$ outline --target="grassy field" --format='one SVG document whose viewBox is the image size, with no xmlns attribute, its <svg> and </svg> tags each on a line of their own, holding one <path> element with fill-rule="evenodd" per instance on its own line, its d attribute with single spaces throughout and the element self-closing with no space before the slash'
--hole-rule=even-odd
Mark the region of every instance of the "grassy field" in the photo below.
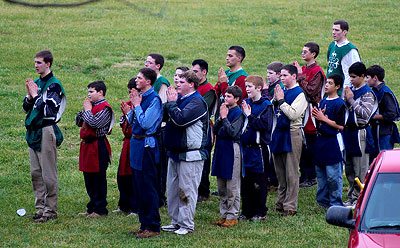
<svg viewBox="0 0 400 248">
<path fill-rule="evenodd" d="M 128 231 L 138 228 L 138 219 L 112 214 L 102 219 L 91 220 L 77 217 L 76 213 L 84 211 L 87 200 L 82 174 L 78 170 L 79 130 L 74 124 L 74 116 L 81 108 L 86 92 L 86 85 L 93 80 L 104 79 L 108 86 L 107 97 L 119 116 L 119 101 L 126 98 L 126 83 L 142 67 L 146 55 L 152 51 L 165 55 L 166 63 L 162 73 L 171 80 L 175 67 L 190 64 L 193 59 L 202 58 L 210 63 L 209 80 L 215 83 L 218 67 L 224 66 L 226 50 L 230 45 L 237 44 L 244 46 L 247 54 L 243 66 L 251 74 L 265 75 L 266 64 L 278 60 L 288 63 L 300 59 L 300 52 L 304 43 L 315 40 L 321 47 L 320 64 L 326 68 L 326 51 L 331 38 L 331 26 L 334 19 L 345 18 L 350 22 L 350 40 L 358 46 L 362 59 L 367 65 L 380 64 L 387 70 L 386 78 L 396 94 L 400 94 L 398 79 L 400 72 L 399 1 L 282 1 L 260 0 L 247 1 L 231 0 L 217 1 L 106 0 L 77 8 L 27 8 L 0 2 L 0 49 L 2 56 L 0 63 L 0 96 L 2 124 L 0 130 L 0 247 L 37 247 L 45 245 L 67 247 L 170 247 L 345 247 L 347 242 L 347 230 L 325 224 L 324 211 L 317 206 L 314 199 L 315 189 L 300 190 L 298 215 L 291 218 L 280 218 L 274 210 L 269 212 L 268 221 L 261 223 L 244 222 L 229 230 L 218 228 L 210 224 L 218 217 L 217 197 L 198 205 L 196 216 L 196 231 L 191 235 L 180 237 L 164 233 L 158 238 L 147 240 L 137 240 L 128 235 Z M 33 66 L 33 55 L 41 49 L 51 49 L 55 57 L 53 72 L 63 83 L 68 95 L 68 106 L 60 125 L 66 139 L 59 151 L 59 219 L 43 224 L 34 224 L 29 217 L 18 217 L 15 212 L 19 208 L 26 208 L 29 214 L 33 214 L 33 195 L 31 187 L 27 146 L 25 142 L 24 114 L 21 107 L 22 100 L 25 94 L 24 81 L 26 77 L 35 77 Z M 108 172 L 108 198 L 110 211 L 116 207 L 118 198 L 116 175 L 122 135 L 117 126 L 110 137 L 114 157 Z M 165 209 L 161 209 L 163 225 L 170 222 Z M 268 196 L 268 207 L 273 210 L 275 193 Z M 72 2 L 72 0 L 47 0 L 47 2 Z M 217 188 L 213 177 L 213 189 Z M 38 3 L 43 1 L 31 0 Z"/>
</svg>

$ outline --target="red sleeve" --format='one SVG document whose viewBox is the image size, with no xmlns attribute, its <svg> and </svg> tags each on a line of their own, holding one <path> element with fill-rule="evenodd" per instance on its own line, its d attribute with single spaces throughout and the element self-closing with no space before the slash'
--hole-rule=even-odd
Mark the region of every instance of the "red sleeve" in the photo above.
<svg viewBox="0 0 400 248">
<path fill-rule="evenodd" d="M 217 82 L 214 87 L 214 89 L 216 92 L 218 99 L 221 95 L 225 94 L 226 91 L 228 87 L 228 83 L 226 82 Z"/>
<path fill-rule="evenodd" d="M 235 82 L 235 85 L 239 86 L 241 88 L 242 92 L 243 99 L 246 99 L 248 97 L 247 94 L 246 90 L 245 83 L 246 76 L 241 75 L 243 76 L 238 77 Z"/>
</svg>

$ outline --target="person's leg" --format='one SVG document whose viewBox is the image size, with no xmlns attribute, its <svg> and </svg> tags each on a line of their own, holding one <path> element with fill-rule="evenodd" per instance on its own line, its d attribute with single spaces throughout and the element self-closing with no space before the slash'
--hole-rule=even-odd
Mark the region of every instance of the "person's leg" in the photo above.
<svg viewBox="0 0 400 248">
<path fill-rule="evenodd" d="M 342 197 L 342 187 L 343 189 L 342 180 L 342 163 L 337 163 L 332 165 L 328 165 L 326 168 L 327 183 L 329 194 L 329 198 L 330 206 L 343 206 Z"/>
<path fill-rule="evenodd" d="M 94 210 L 95 195 L 94 190 L 95 192 L 94 178 L 94 174 L 96 173 L 91 173 L 83 172 L 84 179 L 86 191 L 89 197 L 89 201 L 86 206 L 87 208 L 86 212 L 89 214 L 93 213 L 95 209 Z"/>
<path fill-rule="evenodd" d="M 278 180 L 278 186 L 276 204 L 276 209 L 280 211 L 283 211 L 283 206 L 284 200 L 286 196 L 287 187 L 286 176 L 286 170 L 285 163 L 287 154 L 285 153 L 281 153 L 279 154 L 273 154 L 274 163 L 276 175 Z"/>
<path fill-rule="evenodd" d="M 37 151 L 36 153 L 33 149 L 29 148 L 30 160 L 30 169 L 32 184 L 33 189 L 35 197 L 35 203 L 34 203 L 36 211 L 35 218 L 40 218 L 43 214 L 45 206 L 45 198 L 46 190 L 42 177 L 42 171 Z"/>
<path fill-rule="evenodd" d="M 144 151 L 143 157 L 142 170 L 142 184 L 140 188 L 139 198 L 141 202 L 141 207 L 139 213 L 139 219 L 142 225 L 147 230 L 154 232 L 160 232 L 160 224 L 159 203 L 158 190 L 159 182 L 159 178 L 157 174 L 157 166 L 155 162 L 155 148 L 146 147 Z"/>
<path fill-rule="evenodd" d="M 328 190 L 326 170 L 327 170 L 326 166 L 316 166 L 317 183 L 317 187 L 316 200 L 319 205 L 324 208 L 328 208 L 330 206 L 329 202 L 329 194 Z"/>
<path fill-rule="evenodd" d="M 252 217 L 251 214 L 251 196 L 250 198 L 251 190 L 251 182 L 249 173 L 251 173 L 249 171 L 245 169 L 245 173 L 244 177 L 242 177 L 241 185 L 241 189 L 242 205 L 241 215 L 248 219 Z"/>
<path fill-rule="evenodd" d="M 239 145 L 235 143 L 234 146 L 234 162 L 233 166 L 232 179 L 226 181 L 227 195 L 227 211 L 226 218 L 229 219 L 237 219 L 239 214 L 240 208 L 240 184 L 241 155 Z"/>
<path fill-rule="evenodd" d="M 354 157 L 353 159 L 354 167 L 355 177 L 358 177 L 361 182 L 364 183 L 365 177 L 367 173 L 369 166 L 369 154 L 365 153 L 366 143 L 366 130 L 364 130 L 366 129 L 360 130 L 360 146 L 362 154 L 361 157 Z M 360 187 L 359 189 L 358 185 L 354 185 L 354 191 L 353 189 L 352 199 L 356 200 L 358 198 L 360 191 Z"/>
<path fill-rule="evenodd" d="M 42 135 L 41 150 L 38 154 L 39 159 L 42 171 L 42 176 L 43 182 L 45 186 L 45 201 L 44 199 L 45 206 L 43 216 L 52 217 L 57 215 L 58 189 L 57 164 L 57 159 L 56 138 L 54 132 L 53 126 L 49 126 L 42 128 Z"/>
<path fill-rule="evenodd" d="M 209 154 L 208 158 L 204 161 L 204 164 L 202 172 L 200 184 L 198 190 L 198 195 L 199 201 L 203 201 L 208 199 L 210 194 L 210 182 L 209 177 L 211 165 L 211 155 L 212 147 L 210 144 L 207 148 Z M 211 141 L 212 140 L 208 141 L 211 142 Z"/>
<path fill-rule="evenodd" d="M 170 158 L 169 157 L 168 163 L 167 184 L 167 203 L 168 213 L 171 218 L 171 224 L 174 225 L 178 225 L 179 211 L 179 173 L 180 163 L 175 161 Z"/>
<path fill-rule="evenodd" d="M 95 191 L 95 198 L 96 196 L 94 213 L 95 212 L 100 215 L 106 215 L 108 214 L 107 205 L 107 185 L 106 174 L 106 170 L 102 170 L 98 173 L 94 173 L 95 178 L 95 182 L 94 184 L 96 188 Z"/>
<path fill-rule="evenodd" d="M 227 193 L 228 189 L 227 188 L 227 184 L 228 180 L 220 178 L 217 177 L 217 185 L 219 197 L 219 204 L 220 214 L 220 218 L 226 219 L 228 210 L 228 200 Z"/>
<path fill-rule="evenodd" d="M 302 137 L 301 130 L 297 130 L 295 131 L 291 131 L 292 152 L 286 154 L 286 159 L 285 163 L 286 167 L 286 179 L 287 185 L 286 196 L 283 205 L 284 211 L 297 211 L 298 199 L 300 170 L 299 169 L 299 165 L 302 147 L 302 142 L 303 138 Z"/>
<path fill-rule="evenodd" d="M 194 231 L 194 218 L 197 201 L 198 193 L 198 187 L 200 183 L 203 167 L 204 161 L 194 161 L 190 162 L 182 161 L 181 160 L 179 170 L 179 186 L 178 190 L 179 200 L 179 221 L 178 223 L 180 227 L 190 231 Z"/>
</svg>

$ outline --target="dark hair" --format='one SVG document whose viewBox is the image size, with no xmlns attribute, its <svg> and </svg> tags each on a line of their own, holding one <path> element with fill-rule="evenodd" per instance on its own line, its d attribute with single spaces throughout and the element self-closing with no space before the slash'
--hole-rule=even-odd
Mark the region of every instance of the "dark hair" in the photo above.
<svg viewBox="0 0 400 248">
<path fill-rule="evenodd" d="M 199 65 L 199 66 L 201 70 L 206 70 L 208 73 L 208 64 L 205 60 L 201 59 L 197 59 L 192 62 L 192 66 Z"/>
<path fill-rule="evenodd" d="M 161 54 L 151 53 L 152 54 L 148 54 L 148 56 L 152 57 L 155 61 L 156 66 L 158 63 L 160 66 L 160 70 L 159 68 L 160 72 L 163 67 L 164 63 L 164 58 Z"/>
<path fill-rule="evenodd" d="M 96 81 L 89 83 L 87 86 L 88 89 L 91 88 L 95 89 L 97 92 L 101 91 L 103 92 L 103 96 L 106 96 L 106 93 L 107 89 L 105 84 L 104 81 Z"/>
<path fill-rule="evenodd" d="M 187 71 L 182 74 L 182 78 L 185 78 L 188 83 L 194 83 L 194 88 L 197 89 L 199 84 L 199 80 L 195 72 L 191 70 L 189 70 Z"/>
<path fill-rule="evenodd" d="M 239 102 L 241 100 L 242 96 L 242 91 L 240 87 L 236 85 L 232 85 L 234 86 L 229 86 L 226 91 L 226 93 L 232 94 L 234 98 L 239 98 Z"/>
<path fill-rule="evenodd" d="M 331 79 L 334 81 L 335 86 L 339 86 L 342 87 L 344 82 L 344 79 L 342 75 L 338 74 L 333 74 L 331 75 L 326 78 Z"/>
<path fill-rule="evenodd" d="M 129 90 L 133 89 L 137 89 L 136 82 L 136 77 L 134 77 L 130 79 L 127 86 Z"/>
<path fill-rule="evenodd" d="M 267 65 L 267 70 L 271 70 L 277 73 L 280 73 L 282 68 L 283 68 L 284 64 L 283 63 L 278 61 L 275 61 Z"/>
<path fill-rule="evenodd" d="M 367 77 L 367 75 L 372 77 L 377 76 L 378 80 L 382 82 L 384 80 L 385 74 L 385 69 L 378 65 L 373 65 L 368 68 L 367 69 L 365 74 Z"/>
<path fill-rule="evenodd" d="M 361 62 L 354 62 L 349 68 L 348 73 L 350 74 L 354 74 L 358 76 L 365 76 L 366 74 L 366 66 Z"/>
<path fill-rule="evenodd" d="M 318 44 L 314 42 L 309 42 L 307 43 L 303 46 L 309 48 L 309 50 L 311 53 L 315 53 L 314 59 L 315 57 L 316 59 L 319 54 L 319 51 L 320 49 Z"/>
<path fill-rule="evenodd" d="M 191 70 L 186 66 L 180 66 L 175 69 L 178 70 L 178 69 L 183 71 L 184 72 L 189 71 L 187 70 Z"/>
<path fill-rule="evenodd" d="M 291 76 L 292 75 L 295 74 L 297 78 L 298 74 L 298 72 L 297 67 L 291 64 L 286 64 L 288 65 L 283 66 L 282 70 L 287 70 Z"/>
<path fill-rule="evenodd" d="M 241 62 L 243 61 L 246 55 L 245 52 L 244 48 L 240 46 L 235 45 L 228 48 L 230 49 L 227 50 L 235 50 L 241 57 Z"/>
<path fill-rule="evenodd" d="M 349 25 L 347 21 L 343 20 L 337 20 L 332 24 L 336 25 L 340 25 L 340 29 L 343 30 L 344 30 L 348 31 L 349 29 Z"/>
<path fill-rule="evenodd" d="M 256 75 L 249 75 L 245 80 L 245 82 L 251 83 L 256 87 L 261 87 L 261 89 L 262 89 L 264 85 L 264 81 L 263 77 Z"/>
<path fill-rule="evenodd" d="M 52 53 L 48 50 L 43 50 L 36 53 L 35 58 L 39 58 L 37 57 L 43 58 L 43 61 L 46 63 L 50 63 L 50 68 L 53 62 L 53 57 Z"/>
<path fill-rule="evenodd" d="M 157 74 L 154 70 L 150 68 L 145 67 L 139 70 L 141 71 L 138 72 L 142 73 L 145 78 L 146 79 L 151 81 L 151 85 L 153 85 L 157 78 Z"/>
</svg>

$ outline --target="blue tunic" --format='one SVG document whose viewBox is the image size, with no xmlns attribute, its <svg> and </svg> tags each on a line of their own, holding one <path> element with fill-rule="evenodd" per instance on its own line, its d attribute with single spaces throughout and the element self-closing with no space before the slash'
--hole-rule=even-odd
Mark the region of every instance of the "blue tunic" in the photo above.
<svg viewBox="0 0 400 248">
<path fill-rule="evenodd" d="M 290 130 L 290 124 L 291 122 L 289 118 L 277 108 L 276 110 L 277 122 L 275 129 L 272 135 L 272 141 L 270 146 L 273 153 L 285 153 L 292 152 L 292 148 Z M 292 104 L 299 94 L 303 92 L 301 87 L 297 86 L 293 88 L 284 91 L 284 98 L 286 103 Z"/>
<path fill-rule="evenodd" d="M 319 166 L 323 166 L 335 164 L 343 161 L 343 157 L 339 145 L 337 137 L 339 130 L 335 129 L 324 122 L 317 122 L 317 130 L 318 130 L 316 143 L 315 147 L 314 158 L 315 164 Z M 344 125 L 345 119 L 345 114 L 346 108 L 344 100 L 339 97 L 331 100 L 325 98 L 320 102 L 319 107 L 321 110 L 324 109 L 324 113 L 330 120 L 334 121 L 339 125 Z"/>
<path fill-rule="evenodd" d="M 215 126 L 216 136 L 217 134 L 216 140 L 213 158 L 212 169 L 212 176 L 216 176 L 219 178 L 230 180 L 232 179 L 233 168 L 234 162 L 234 150 L 233 146 L 234 142 L 238 143 L 239 139 L 235 141 L 240 134 L 244 123 L 245 118 L 241 109 L 238 105 L 228 111 L 227 119 L 231 125 L 238 121 L 237 126 L 229 130 L 217 122 Z"/>
</svg>

